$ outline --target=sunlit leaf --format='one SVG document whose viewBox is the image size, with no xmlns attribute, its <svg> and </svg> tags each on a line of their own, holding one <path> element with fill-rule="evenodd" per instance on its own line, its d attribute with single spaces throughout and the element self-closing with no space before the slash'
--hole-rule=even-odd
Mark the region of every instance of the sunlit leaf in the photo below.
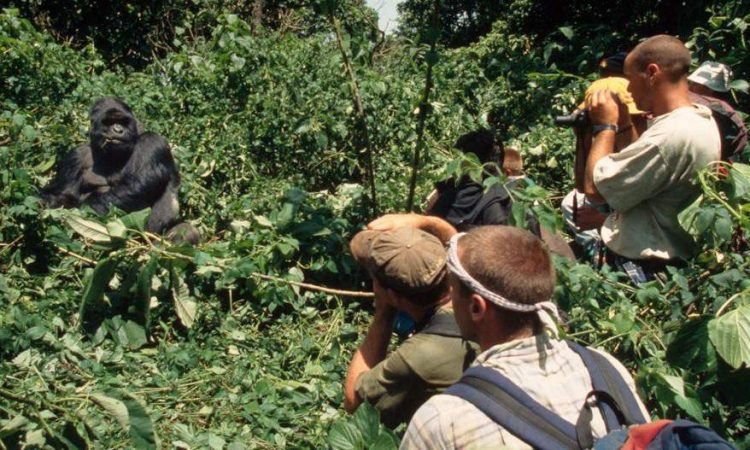
<svg viewBox="0 0 750 450">
<path fill-rule="evenodd" d="M 712 319 L 708 325 L 709 335 L 712 342 L 720 356 L 730 365 L 736 369 L 745 366 L 750 366 L 750 305 L 746 305 L 737 308 L 717 318 Z"/>
</svg>

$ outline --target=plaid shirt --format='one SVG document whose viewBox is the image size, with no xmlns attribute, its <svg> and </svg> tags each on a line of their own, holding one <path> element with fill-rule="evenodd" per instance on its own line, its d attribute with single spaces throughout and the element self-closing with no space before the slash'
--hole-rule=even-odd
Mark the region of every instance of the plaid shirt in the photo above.
<svg viewBox="0 0 750 450">
<path fill-rule="evenodd" d="M 590 376 L 580 357 L 568 347 L 564 341 L 552 339 L 543 334 L 494 346 L 479 355 L 474 364 L 493 368 L 522 388 L 534 399 L 569 422 L 575 424 L 585 397 L 592 388 Z M 411 420 L 401 445 L 400 449 L 458 449 L 497 448 L 530 449 L 531 447 L 501 427 L 464 399 L 443 394 L 434 396 L 418 410 Z M 606 433 L 606 428 L 600 414 L 595 414 L 591 425 L 596 438 Z M 612 357 L 607 356 L 634 391 L 633 380 L 624 367 Z M 647 418 L 648 413 L 639 401 L 642 410 Z"/>
</svg>

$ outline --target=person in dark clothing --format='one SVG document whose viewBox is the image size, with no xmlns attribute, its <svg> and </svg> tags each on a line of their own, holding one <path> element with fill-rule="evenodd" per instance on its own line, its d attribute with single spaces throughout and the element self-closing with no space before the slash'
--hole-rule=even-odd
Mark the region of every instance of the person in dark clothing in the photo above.
<svg viewBox="0 0 750 450">
<path fill-rule="evenodd" d="M 717 124 L 721 138 L 721 160 L 735 162 L 740 159 L 748 144 L 747 130 L 742 119 L 735 109 L 726 100 L 732 73 L 730 68 L 726 64 L 710 61 L 706 61 L 688 77 L 691 102 L 706 106 L 711 110 L 713 117 Z"/>
<path fill-rule="evenodd" d="M 437 198 L 427 211 L 428 215 L 441 217 L 460 231 L 465 231 L 477 225 L 507 224 L 511 206 L 511 198 L 506 188 L 500 184 L 495 184 L 485 191 L 485 187 L 466 175 L 457 181 L 452 178 L 436 183 Z M 498 176 L 503 165 L 504 153 L 503 146 L 489 130 L 480 129 L 463 135 L 457 141 L 454 147 L 465 153 L 473 153 L 485 167 L 485 176 Z M 538 232 L 538 225 L 534 224 Z"/>
</svg>

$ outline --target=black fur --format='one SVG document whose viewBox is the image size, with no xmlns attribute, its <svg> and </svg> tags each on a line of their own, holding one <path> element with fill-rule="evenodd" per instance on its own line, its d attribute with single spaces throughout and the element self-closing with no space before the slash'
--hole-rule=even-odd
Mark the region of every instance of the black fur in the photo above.
<svg viewBox="0 0 750 450">
<path fill-rule="evenodd" d="M 102 215 L 113 205 L 128 212 L 152 207 L 146 230 L 156 233 L 169 233 L 169 228 L 175 226 L 179 211 L 177 196 L 180 180 L 180 176 L 168 144 L 164 138 L 156 133 L 142 132 L 130 108 L 118 98 L 106 97 L 95 102 L 90 111 L 91 128 L 89 134 L 90 143 L 82 145 L 67 154 L 60 163 L 55 178 L 42 191 L 42 198 L 49 207 L 76 207 L 86 204 Z M 197 243 L 197 230 L 192 229 L 190 242 Z M 184 227 L 190 224 L 179 224 Z"/>
</svg>

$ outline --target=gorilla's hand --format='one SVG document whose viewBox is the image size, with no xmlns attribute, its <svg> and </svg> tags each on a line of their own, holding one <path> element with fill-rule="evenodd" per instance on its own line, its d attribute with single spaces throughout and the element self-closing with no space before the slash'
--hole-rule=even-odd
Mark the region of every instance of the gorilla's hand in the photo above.
<svg viewBox="0 0 750 450">
<path fill-rule="evenodd" d="M 102 176 L 97 174 L 90 169 L 83 171 L 81 178 L 81 191 L 85 192 L 94 191 L 99 193 L 103 193 L 109 191 L 109 184 L 106 178 Z"/>
</svg>

